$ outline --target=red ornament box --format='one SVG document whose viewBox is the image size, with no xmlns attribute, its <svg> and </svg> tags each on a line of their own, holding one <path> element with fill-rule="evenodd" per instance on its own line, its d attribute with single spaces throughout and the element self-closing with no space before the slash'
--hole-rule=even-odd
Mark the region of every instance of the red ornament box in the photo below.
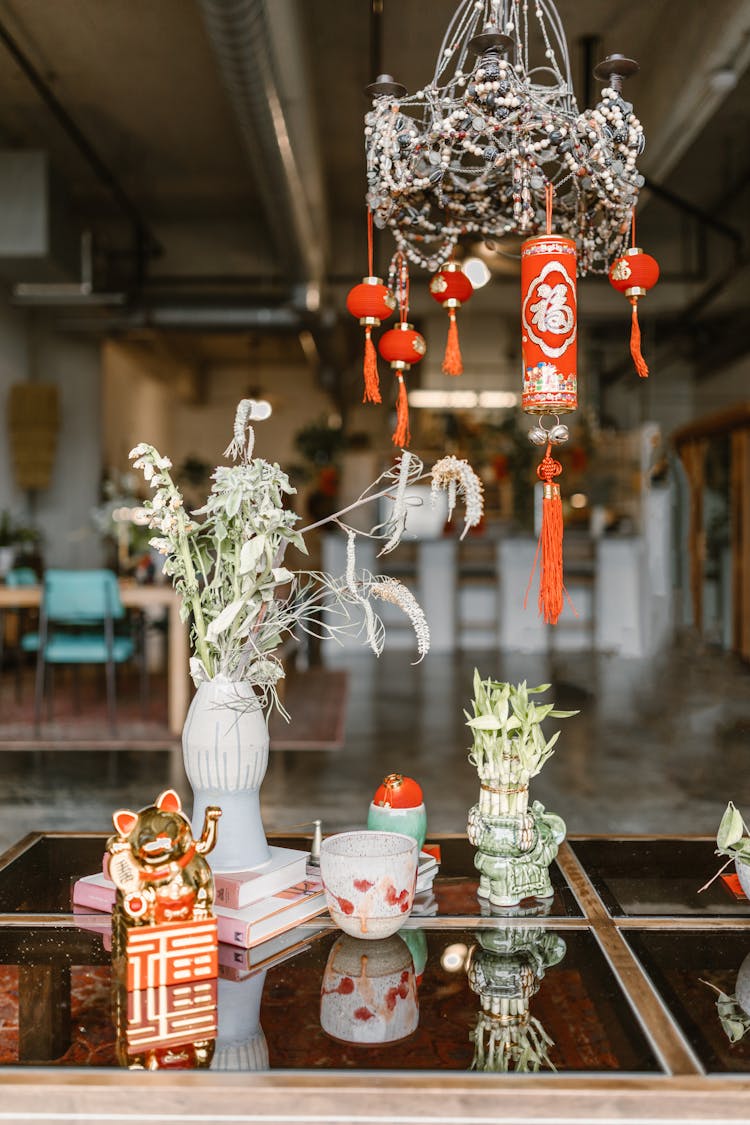
<svg viewBox="0 0 750 1125">
<path fill-rule="evenodd" d="M 550 234 L 538 236 L 524 242 L 521 249 L 521 291 L 523 378 L 522 409 L 529 414 L 563 414 L 577 409 L 577 326 L 576 247 L 572 239 Z"/>
</svg>

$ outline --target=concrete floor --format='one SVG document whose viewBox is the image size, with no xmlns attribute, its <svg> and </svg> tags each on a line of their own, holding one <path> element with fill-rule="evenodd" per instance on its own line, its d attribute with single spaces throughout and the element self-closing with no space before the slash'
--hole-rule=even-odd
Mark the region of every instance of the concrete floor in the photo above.
<svg viewBox="0 0 750 1125">
<path fill-rule="evenodd" d="M 750 670 L 724 654 L 684 641 L 650 662 L 584 654 L 559 654 L 549 660 L 519 655 L 463 654 L 453 657 L 431 654 L 416 668 L 406 652 L 390 652 L 377 661 L 364 654 L 341 661 L 351 673 L 345 749 L 337 752 L 289 751 L 274 753 L 261 795 L 267 829 L 286 829 L 319 815 L 327 830 L 363 825 L 372 793 L 386 772 L 401 771 L 416 777 L 423 786 L 431 831 L 463 831 L 469 806 L 477 799 L 477 778 L 466 758 L 468 740 L 461 709 L 468 704 L 475 661 L 483 676 L 554 684 L 550 696 L 563 709 L 581 709 L 579 716 L 565 721 L 557 752 L 533 784 L 533 795 L 565 819 L 571 832 L 714 832 L 727 801 L 731 798 L 750 816 L 750 771 L 745 771 L 750 750 Z M 189 797 L 179 751 L 56 751 L 8 751 L 0 754 L 0 848 L 5 848 L 31 829 L 108 831 L 112 809 L 147 805 L 168 783 Z"/>
</svg>

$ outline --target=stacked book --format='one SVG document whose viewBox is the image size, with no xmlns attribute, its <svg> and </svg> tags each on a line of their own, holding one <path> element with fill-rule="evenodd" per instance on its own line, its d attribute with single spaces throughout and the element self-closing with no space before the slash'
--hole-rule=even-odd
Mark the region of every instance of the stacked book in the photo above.
<svg viewBox="0 0 750 1125">
<path fill-rule="evenodd" d="M 309 852 L 270 846 L 271 860 L 261 868 L 247 871 L 214 874 L 215 890 L 214 911 L 217 917 L 219 942 L 247 949 L 277 938 L 296 927 L 324 912 L 326 908 L 325 896 L 319 877 L 307 875 Z M 113 881 L 109 880 L 106 855 L 102 872 L 80 878 L 73 886 L 73 905 L 75 913 L 112 912 L 116 891 Z"/>
</svg>

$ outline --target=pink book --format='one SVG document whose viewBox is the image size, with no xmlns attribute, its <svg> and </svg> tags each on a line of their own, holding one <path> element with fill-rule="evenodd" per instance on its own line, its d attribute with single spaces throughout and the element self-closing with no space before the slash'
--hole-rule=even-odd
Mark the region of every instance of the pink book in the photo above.
<svg viewBox="0 0 750 1125">
<path fill-rule="evenodd" d="M 216 904 L 236 910 L 262 900 L 304 880 L 309 856 L 309 852 L 270 845 L 270 860 L 260 868 L 227 873 L 214 873 L 215 896 Z M 104 852 L 102 870 L 105 877 L 109 880 L 109 854 Z"/>
<path fill-rule="evenodd" d="M 240 910 L 232 910 L 215 903 L 214 910 L 218 920 L 218 941 L 246 948 L 250 948 L 317 916 L 326 910 L 325 894 L 319 881 L 299 883 Z M 78 908 L 86 907 L 96 911 L 112 912 L 116 891 L 114 885 L 101 872 L 78 879 L 73 887 L 73 905 Z"/>
</svg>

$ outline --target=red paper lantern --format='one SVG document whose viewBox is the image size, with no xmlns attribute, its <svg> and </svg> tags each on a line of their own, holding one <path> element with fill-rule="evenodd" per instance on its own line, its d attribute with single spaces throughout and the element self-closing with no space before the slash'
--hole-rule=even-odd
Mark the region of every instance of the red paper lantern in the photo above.
<svg viewBox="0 0 750 1125">
<path fill-rule="evenodd" d="M 382 321 L 391 316 L 395 308 L 395 299 L 381 279 L 373 276 L 368 276 L 349 291 L 346 301 L 348 311 L 359 320 L 360 325 L 365 326 L 364 378 L 365 386 L 363 401 L 378 403 L 382 401 L 380 396 L 376 353 L 371 337 L 372 328 L 380 325 Z"/>
<path fill-rule="evenodd" d="M 640 297 L 644 296 L 659 280 L 659 266 L 656 260 L 638 247 L 631 247 L 611 265 L 609 279 L 614 288 L 621 292 L 630 300 L 632 307 L 630 348 L 636 369 L 640 377 L 644 378 L 648 376 L 649 370 L 641 351 L 641 336 L 637 312 L 637 304 Z"/>
<path fill-rule="evenodd" d="M 389 806 L 393 808 L 415 808 L 423 803 L 423 794 L 421 788 L 415 780 L 400 774 L 395 773 L 387 776 L 375 792 L 373 803 L 379 806 Z"/>
<path fill-rule="evenodd" d="M 408 415 L 408 399 L 403 376 L 403 372 L 422 359 L 426 352 L 426 344 L 424 338 L 407 321 L 402 321 L 382 335 L 377 346 L 381 357 L 388 362 L 397 375 L 399 386 L 397 400 L 397 424 L 392 439 L 394 444 L 402 448 L 409 445 L 410 437 Z"/>
<path fill-rule="evenodd" d="M 429 288 L 431 296 L 439 303 L 449 310 L 449 329 L 442 369 L 445 374 L 456 376 L 463 374 L 463 364 L 460 349 L 456 316 L 456 310 L 473 295 L 473 287 L 470 280 L 463 272 L 459 264 L 450 260 L 431 280 Z"/>
<path fill-rule="evenodd" d="M 530 238 L 521 246 L 521 288 L 523 377 L 522 409 L 529 414 L 561 414 L 577 409 L 576 347 L 577 342 L 576 246 L 572 239 L 550 234 Z"/>
</svg>

